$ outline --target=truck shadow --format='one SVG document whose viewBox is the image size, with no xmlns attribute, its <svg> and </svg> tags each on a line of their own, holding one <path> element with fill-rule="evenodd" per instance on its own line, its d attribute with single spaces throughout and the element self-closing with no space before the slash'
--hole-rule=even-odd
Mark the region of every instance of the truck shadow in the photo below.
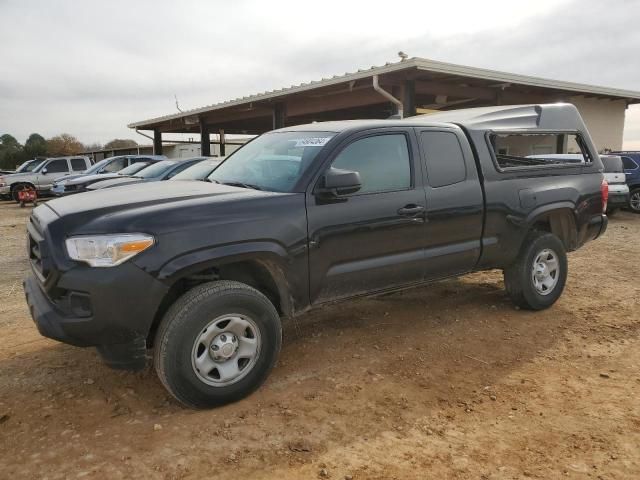
<svg viewBox="0 0 640 480">
<path fill-rule="evenodd" d="M 559 304 L 546 312 L 519 312 L 512 306 L 501 287 L 500 279 L 495 274 L 477 274 L 471 278 L 455 279 L 396 293 L 321 308 L 299 318 L 285 322 L 283 347 L 278 365 L 264 387 L 252 397 L 235 405 L 244 405 L 274 395 L 287 395 L 287 385 L 308 381 L 314 384 L 345 382 L 355 372 L 365 372 L 364 383 L 378 375 L 403 383 L 409 378 L 412 382 L 399 389 L 410 391 L 416 381 L 436 390 L 455 381 L 456 376 L 465 377 L 465 382 L 490 385 L 519 365 L 530 360 L 555 343 L 560 332 L 576 319 Z M 160 385 L 151 367 L 139 373 L 120 372 L 106 368 L 92 349 L 79 349 L 43 340 L 43 345 L 0 361 L 0 370 L 7 381 L 0 390 L 18 400 L 27 398 L 43 405 L 53 402 L 67 405 L 61 415 L 74 415 L 70 404 L 79 400 L 102 403 L 117 410 L 122 403 L 132 403 L 124 410 L 165 408 L 173 411 L 180 410 Z"/>
</svg>

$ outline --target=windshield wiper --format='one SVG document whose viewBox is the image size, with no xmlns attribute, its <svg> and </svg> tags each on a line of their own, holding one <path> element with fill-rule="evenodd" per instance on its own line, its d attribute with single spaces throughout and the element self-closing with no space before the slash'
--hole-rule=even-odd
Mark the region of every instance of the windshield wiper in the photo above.
<svg viewBox="0 0 640 480">
<path fill-rule="evenodd" d="M 251 189 L 258 190 L 263 190 L 262 188 L 256 185 L 240 182 L 217 182 L 225 185 L 230 186 L 234 186 Z"/>
</svg>

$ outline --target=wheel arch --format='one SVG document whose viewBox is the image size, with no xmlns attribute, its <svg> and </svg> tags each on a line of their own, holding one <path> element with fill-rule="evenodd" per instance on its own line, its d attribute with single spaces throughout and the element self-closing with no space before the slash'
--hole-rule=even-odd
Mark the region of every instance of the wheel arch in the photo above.
<svg viewBox="0 0 640 480">
<path fill-rule="evenodd" d="M 284 260 L 278 251 L 278 246 L 267 249 L 248 249 L 248 245 L 244 245 L 244 250 L 225 255 L 216 255 L 218 249 L 213 249 L 207 252 L 201 252 L 197 255 L 188 254 L 183 256 L 191 259 L 181 258 L 177 259 L 164 266 L 160 272 L 159 279 L 163 281 L 169 285 L 169 290 L 155 313 L 148 335 L 148 345 L 152 342 L 157 328 L 168 308 L 182 295 L 199 284 L 219 280 L 234 280 L 249 285 L 264 294 L 272 303 L 282 317 L 292 316 L 294 312 L 294 304 L 286 274 Z"/>
<path fill-rule="evenodd" d="M 547 231 L 557 236 L 562 242 L 567 251 L 572 251 L 578 248 L 578 236 L 577 219 L 575 211 L 575 206 L 569 202 L 563 202 L 555 204 L 543 206 L 535 210 L 528 215 L 526 223 L 529 231 L 534 230 L 538 230 Z"/>
</svg>

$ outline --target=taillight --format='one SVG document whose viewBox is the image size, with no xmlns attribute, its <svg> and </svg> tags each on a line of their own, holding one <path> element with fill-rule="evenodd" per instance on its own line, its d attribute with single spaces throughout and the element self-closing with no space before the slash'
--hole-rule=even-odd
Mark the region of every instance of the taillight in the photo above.
<svg viewBox="0 0 640 480">
<path fill-rule="evenodd" d="M 609 189 L 607 181 L 603 178 L 601 185 L 602 205 L 602 209 L 603 213 L 606 213 L 609 194 Z"/>
</svg>

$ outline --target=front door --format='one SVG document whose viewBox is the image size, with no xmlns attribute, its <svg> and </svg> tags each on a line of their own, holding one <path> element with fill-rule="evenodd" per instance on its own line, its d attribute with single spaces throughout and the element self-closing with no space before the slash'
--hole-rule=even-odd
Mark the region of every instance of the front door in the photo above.
<svg viewBox="0 0 640 480">
<path fill-rule="evenodd" d="M 310 280 L 310 302 L 315 304 L 372 291 L 390 288 L 422 280 L 424 264 L 425 222 L 424 212 L 425 200 L 418 150 L 413 132 L 409 129 L 395 128 L 361 133 L 338 148 L 328 167 L 360 172 L 362 187 L 357 193 L 328 201 L 312 195 L 307 197 Z"/>
<path fill-rule="evenodd" d="M 71 172 L 68 160 L 65 157 L 60 159 L 54 159 L 47 162 L 39 172 L 37 180 L 39 190 L 49 190 L 52 186 L 54 181 L 59 178 L 73 172 Z"/>
</svg>

